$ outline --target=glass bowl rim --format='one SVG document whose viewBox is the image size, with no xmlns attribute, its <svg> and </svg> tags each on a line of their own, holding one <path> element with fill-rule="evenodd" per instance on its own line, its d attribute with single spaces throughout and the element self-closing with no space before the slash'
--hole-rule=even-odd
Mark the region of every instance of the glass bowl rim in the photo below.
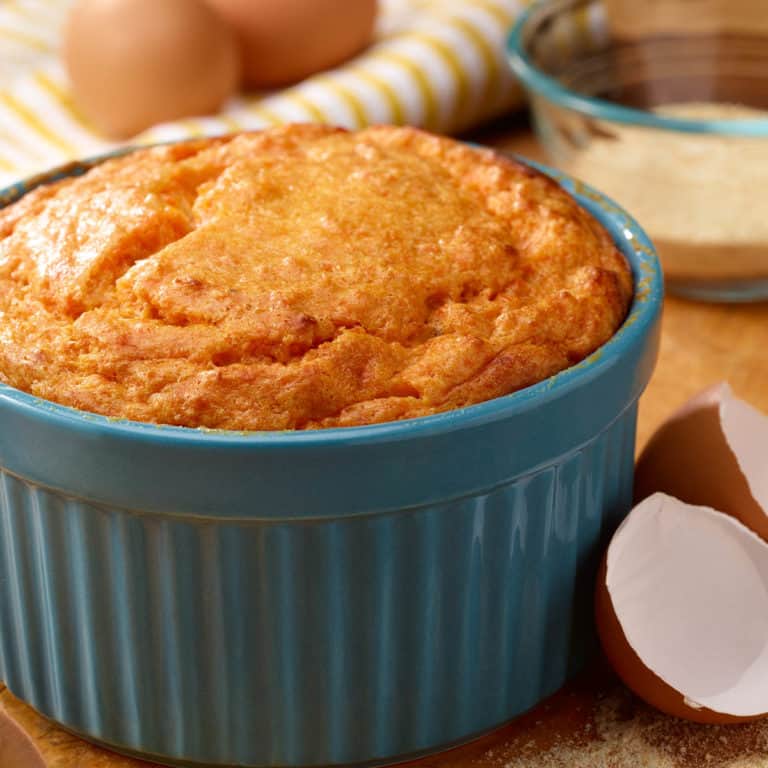
<svg viewBox="0 0 768 768">
<path fill-rule="evenodd" d="M 585 96 L 568 88 L 536 66 L 529 56 L 524 42 L 528 28 L 545 9 L 552 9 L 554 16 L 575 0 L 537 0 L 520 14 L 508 35 L 506 47 L 509 61 L 513 71 L 529 92 L 543 96 L 553 103 L 594 118 L 620 123 L 677 132 L 755 138 L 768 137 L 768 118 L 746 119 L 686 119 L 661 116 L 645 110 L 628 107 L 602 99 Z"/>
</svg>

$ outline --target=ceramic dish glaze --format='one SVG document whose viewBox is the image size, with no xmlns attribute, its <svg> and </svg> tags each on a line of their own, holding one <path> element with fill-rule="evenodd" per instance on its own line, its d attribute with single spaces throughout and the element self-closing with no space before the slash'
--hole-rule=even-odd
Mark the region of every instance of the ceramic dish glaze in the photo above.
<svg viewBox="0 0 768 768">
<path fill-rule="evenodd" d="M 173 764 L 253 766 L 316 766 L 393 761 L 457 743 L 514 717 L 557 689 L 582 663 L 592 646 L 591 582 L 600 545 L 630 507 L 637 400 L 655 365 L 663 284 L 652 246 L 637 224 L 607 199 L 575 182 L 559 179 L 606 226 L 632 266 L 636 289 L 630 314 L 616 336 L 582 363 L 519 393 L 444 414 L 380 425 L 309 432 L 238 434 L 116 421 L 63 407 L 0 386 L 0 675 L 13 693 L 62 726 L 108 746 Z M 83 170 L 82 163 L 9 190 L 6 203 L 37 183 Z"/>
</svg>

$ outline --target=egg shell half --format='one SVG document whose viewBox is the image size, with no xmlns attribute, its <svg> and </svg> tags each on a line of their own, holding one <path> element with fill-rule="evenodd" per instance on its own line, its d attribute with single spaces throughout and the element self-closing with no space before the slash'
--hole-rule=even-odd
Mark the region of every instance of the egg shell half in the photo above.
<svg viewBox="0 0 768 768">
<path fill-rule="evenodd" d="M 768 417 L 749 404 L 735 397 L 727 384 L 721 383 L 701 393 L 689 401 L 657 430 L 638 460 L 635 476 L 635 500 L 639 501 L 656 492 L 663 492 L 690 504 L 708 506 L 735 517 L 768 542 Z"/>
<path fill-rule="evenodd" d="M 595 608 L 598 631 L 606 656 L 624 683 L 649 704 L 670 715 L 702 723 L 730 723 L 757 719 L 768 712 L 768 545 L 735 519 L 709 508 L 692 506 L 658 492 L 634 508 L 613 537 L 598 577 Z"/>
</svg>

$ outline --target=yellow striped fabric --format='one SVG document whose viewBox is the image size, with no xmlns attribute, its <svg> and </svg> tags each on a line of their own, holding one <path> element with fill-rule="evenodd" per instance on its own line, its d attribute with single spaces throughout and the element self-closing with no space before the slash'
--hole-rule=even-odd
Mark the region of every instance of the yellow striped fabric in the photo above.
<svg viewBox="0 0 768 768">
<path fill-rule="evenodd" d="M 443 132 L 460 131 L 520 103 L 522 95 L 509 72 L 504 53 L 505 38 L 516 16 L 529 0 L 380 0 L 380 16 L 375 40 L 368 50 L 337 69 L 314 76 L 288 89 L 267 94 L 244 94 L 228 103 L 220 114 L 195 117 L 156 126 L 136 137 L 131 143 L 147 143 L 258 128 L 290 122 L 326 122 L 353 128 L 379 123 L 411 124 Z M 95 134 L 72 97 L 57 51 L 61 27 L 71 0 L 0 0 L 0 184 L 7 183 L 71 159 L 96 154 L 119 146 Z"/>
</svg>

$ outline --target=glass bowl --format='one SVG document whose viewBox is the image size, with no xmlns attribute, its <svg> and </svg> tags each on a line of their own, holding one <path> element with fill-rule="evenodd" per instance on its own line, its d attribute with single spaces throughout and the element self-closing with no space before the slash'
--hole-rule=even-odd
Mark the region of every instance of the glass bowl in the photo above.
<svg viewBox="0 0 768 768">
<path fill-rule="evenodd" d="M 762 0 L 555 0 L 535 4 L 522 15 L 510 35 L 508 49 L 512 67 L 529 92 L 536 131 L 554 166 L 599 188 L 629 210 L 648 231 L 659 249 L 669 290 L 683 296 L 714 301 L 748 301 L 768 298 L 768 15 Z"/>
</svg>

